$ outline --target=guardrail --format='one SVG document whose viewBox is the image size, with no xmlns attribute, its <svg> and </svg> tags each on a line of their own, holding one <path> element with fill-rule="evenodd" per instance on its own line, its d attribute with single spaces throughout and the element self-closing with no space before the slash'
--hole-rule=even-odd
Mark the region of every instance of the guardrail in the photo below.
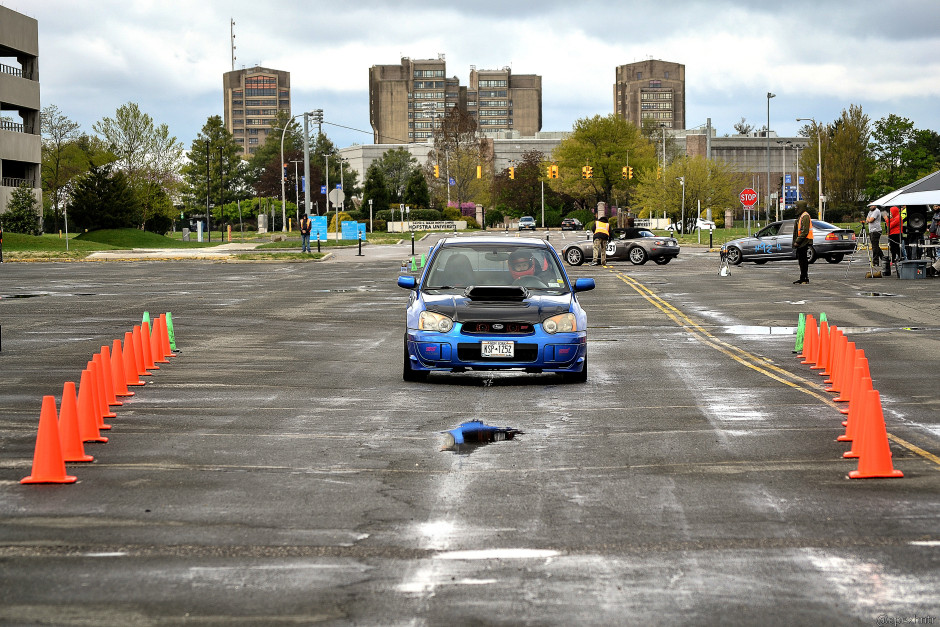
<svg viewBox="0 0 940 627">
<path fill-rule="evenodd" d="M 31 181 L 27 179 L 10 177 L 3 177 L 0 181 L 0 185 L 7 187 L 18 187 L 23 184 L 26 183 L 31 185 Z"/>
<path fill-rule="evenodd" d="M 20 123 L 13 122 L 9 120 L 0 120 L 0 130 L 33 134 L 33 128 Z"/>
<path fill-rule="evenodd" d="M 10 74 L 11 75 L 20 77 L 24 77 L 22 69 L 4 64 L 0 64 L 0 73 Z"/>
</svg>

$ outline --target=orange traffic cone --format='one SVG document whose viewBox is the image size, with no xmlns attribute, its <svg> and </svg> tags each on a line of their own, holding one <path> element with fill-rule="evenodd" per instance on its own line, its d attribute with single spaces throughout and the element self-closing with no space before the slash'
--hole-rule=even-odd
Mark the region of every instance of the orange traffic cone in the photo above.
<svg viewBox="0 0 940 627">
<path fill-rule="evenodd" d="M 96 425 L 99 430 L 108 430 L 112 428 L 111 425 L 104 423 L 103 419 L 106 413 L 102 408 L 102 402 L 98 378 L 99 376 L 97 365 L 94 361 L 88 361 L 86 368 L 90 373 L 89 378 L 90 394 Z"/>
<path fill-rule="evenodd" d="M 851 408 L 851 404 L 856 400 L 856 396 L 859 392 L 859 379 L 866 377 L 870 377 L 870 373 L 867 359 L 863 349 L 856 349 L 855 358 L 855 369 L 848 387 L 851 395 L 848 407 L 840 408 L 840 413 L 844 414 L 848 414 Z M 846 426 L 844 421 L 843 426 Z"/>
<path fill-rule="evenodd" d="M 175 357 L 176 355 L 172 350 L 169 340 L 169 336 L 168 332 L 166 314 L 161 314 L 158 319 L 160 320 L 161 340 L 162 342 L 163 352 L 166 357 Z"/>
<path fill-rule="evenodd" d="M 65 462 L 62 454 L 55 400 L 53 396 L 43 396 L 41 410 L 31 474 L 21 480 L 20 484 L 51 483 L 73 483 L 77 481 L 77 477 L 66 475 Z"/>
<path fill-rule="evenodd" d="M 849 458 L 853 458 L 858 457 L 858 450 L 856 450 L 856 443 L 858 439 L 859 428 L 865 418 L 867 410 L 868 396 L 867 392 L 873 389 L 870 377 L 862 376 L 856 383 L 855 395 L 850 403 L 847 419 L 843 424 L 846 428 L 845 433 L 837 438 L 837 441 L 849 442 L 853 443 L 852 448 L 844 453 L 842 457 Z"/>
<path fill-rule="evenodd" d="M 115 413 L 110 410 L 107 399 L 107 395 L 104 380 L 105 380 L 102 359 L 100 354 L 94 354 L 92 362 L 96 370 L 99 410 L 100 409 L 102 418 L 113 418 L 117 417 Z M 109 425 L 103 428 L 110 428 Z"/>
<path fill-rule="evenodd" d="M 836 380 L 841 367 L 844 355 L 844 351 L 843 347 L 846 340 L 844 334 L 841 329 L 836 329 L 830 335 L 830 367 L 820 374 L 827 377 L 824 381 L 825 384 L 831 384 Z"/>
<path fill-rule="evenodd" d="M 59 419 L 59 429 L 60 441 L 64 462 L 90 462 L 94 460 L 93 456 L 85 454 L 79 427 L 77 409 L 76 391 L 75 382 L 65 382 L 63 389 Z"/>
<path fill-rule="evenodd" d="M 82 373 L 79 388 L 77 401 L 79 430 L 80 436 L 83 442 L 99 442 L 104 443 L 108 441 L 107 437 L 100 435 L 98 427 L 99 415 L 95 408 L 93 390 L 93 383 L 91 371 L 86 368 Z"/>
<path fill-rule="evenodd" d="M 159 318 L 156 318 L 150 332 L 150 350 L 152 358 L 155 364 L 160 363 L 169 363 L 169 362 L 162 353 L 162 345 L 159 327 Z"/>
<path fill-rule="evenodd" d="M 840 332 L 833 346 L 833 350 L 841 357 L 838 360 L 840 363 L 834 374 L 824 381 L 824 383 L 829 383 L 829 387 L 823 388 L 827 391 L 837 391 L 837 387 L 839 382 L 839 374 L 844 366 L 845 364 L 845 350 L 848 342 L 844 335 Z"/>
<path fill-rule="evenodd" d="M 140 380 L 133 339 L 133 333 L 127 331 L 125 335 L 122 353 L 126 380 L 126 385 L 131 386 L 139 386 L 146 385 L 144 381 Z"/>
<path fill-rule="evenodd" d="M 857 350 L 854 342 L 848 342 L 845 349 L 844 366 L 838 382 L 838 389 L 834 384 L 833 386 L 840 394 L 832 400 L 838 402 L 847 402 L 851 400 L 851 384 L 856 362 L 858 350 Z"/>
<path fill-rule="evenodd" d="M 159 370 L 160 368 L 155 364 L 151 349 L 152 336 L 150 328 L 149 322 L 144 322 L 141 326 L 141 340 L 145 367 L 149 370 Z"/>
<path fill-rule="evenodd" d="M 124 369 L 123 351 L 120 340 L 115 339 L 112 344 L 111 359 L 112 357 L 112 381 L 116 396 L 125 397 L 133 396 L 135 393 L 128 391 L 126 375 Z"/>
<path fill-rule="evenodd" d="M 143 345 L 142 331 L 140 325 L 135 325 L 133 332 L 133 344 L 135 359 L 139 376 L 150 376 L 153 374 L 147 370 L 142 346 Z"/>
<path fill-rule="evenodd" d="M 109 406 L 121 406 L 124 404 L 117 399 L 116 392 L 114 385 L 114 377 L 112 371 L 112 361 L 109 347 L 105 345 L 101 347 L 101 363 L 104 373 L 104 378 L 105 390 L 107 398 L 107 402 Z"/>
<path fill-rule="evenodd" d="M 812 357 L 815 353 L 815 346 L 818 341 L 817 328 L 815 318 L 811 315 L 807 315 L 804 334 L 804 349 L 801 355 L 801 364 L 807 364 L 812 363 Z"/>
<path fill-rule="evenodd" d="M 815 358 L 815 364 L 811 366 L 811 370 L 825 370 L 829 360 L 830 344 L 830 335 L 827 321 L 820 321 L 819 342 Z"/>
<path fill-rule="evenodd" d="M 903 473 L 893 468 L 891 453 L 878 390 L 872 390 L 867 393 L 869 397 L 868 408 L 868 419 L 863 426 L 864 430 L 860 434 L 861 440 L 858 469 L 849 473 L 849 478 L 898 478 L 903 477 Z"/>
</svg>

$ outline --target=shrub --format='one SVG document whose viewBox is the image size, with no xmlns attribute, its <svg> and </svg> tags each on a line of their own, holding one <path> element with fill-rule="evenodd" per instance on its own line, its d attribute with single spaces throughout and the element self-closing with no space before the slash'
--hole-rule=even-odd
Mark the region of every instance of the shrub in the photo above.
<svg viewBox="0 0 940 627">
<path fill-rule="evenodd" d="M 37 202 L 30 185 L 24 182 L 14 190 L 7 205 L 7 211 L 0 216 L 4 229 L 11 232 L 33 235 L 40 235 L 40 219 Z"/>
</svg>

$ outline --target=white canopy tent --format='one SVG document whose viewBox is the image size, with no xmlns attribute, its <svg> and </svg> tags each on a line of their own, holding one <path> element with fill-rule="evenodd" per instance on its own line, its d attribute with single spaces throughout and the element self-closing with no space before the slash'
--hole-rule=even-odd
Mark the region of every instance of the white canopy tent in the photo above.
<svg viewBox="0 0 940 627">
<path fill-rule="evenodd" d="M 940 203 L 940 170 L 935 172 L 869 203 L 869 206 L 885 207 L 894 206 L 932 205 Z"/>
</svg>

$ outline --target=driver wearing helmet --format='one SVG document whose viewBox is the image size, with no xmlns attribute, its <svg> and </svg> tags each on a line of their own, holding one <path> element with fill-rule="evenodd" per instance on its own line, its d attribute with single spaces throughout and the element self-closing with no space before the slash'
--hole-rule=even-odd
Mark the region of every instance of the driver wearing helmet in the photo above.
<svg viewBox="0 0 940 627">
<path fill-rule="evenodd" d="M 514 281 L 526 276 L 533 276 L 535 273 L 535 265 L 534 260 L 529 252 L 524 250 L 516 250 L 510 256 L 508 263 L 510 272 Z"/>
</svg>

